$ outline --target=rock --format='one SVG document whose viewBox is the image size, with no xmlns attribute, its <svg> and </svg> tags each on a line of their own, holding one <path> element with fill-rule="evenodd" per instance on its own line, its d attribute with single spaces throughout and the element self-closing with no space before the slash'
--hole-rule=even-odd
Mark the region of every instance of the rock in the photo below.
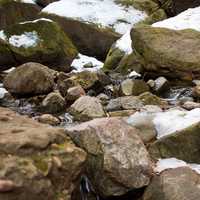
<svg viewBox="0 0 200 200">
<path fill-rule="evenodd" d="M 128 110 L 137 110 L 143 107 L 144 106 L 143 102 L 139 99 L 137 98 L 139 97 L 132 96 L 128 96 L 126 97 L 120 97 L 115 99 L 111 99 L 106 107 L 106 110 L 109 111 Z"/>
<path fill-rule="evenodd" d="M 58 1 L 59 0 L 36 0 L 36 2 L 39 6 L 44 7 L 45 7 L 51 3 Z"/>
<path fill-rule="evenodd" d="M 193 98 L 194 97 L 199 99 L 200 97 L 200 85 L 198 85 L 194 87 L 192 91 Z"/>
<path fill-rule="evenodd" d="M 38 19 L 38 20 L 21 23 L 12 25 L 8 27 L 1 31 L 2 39 L 0 43 L 1 48 L 0 49 L 1 54 L 0 59 L 1 66 L 0 71 L 2 71 L 11 67 L 28 62 L 38 62 L 59 71 L 69 71 L 71 63 L 78 53 L 76 49 L 70 40 L 56 23 L 50 20 L 46 19 Z"/>
<path fill-rule="evenodd" d="M 155 82 L 155 81 L 151 79 L 147 81 L 147 85 L 152 89 L 154 88 L 156 83 Z"/>
<path fill-rule="evenodd" d="M 52 19 L 56 21 L 61 25 L 63 29 L 72 40 L 74 44 L 78 47 L 79 52 L 85 55 L 91 56 L 96 58 L 100 60 L 105 60 L 107 54 L 109 50 L 112 45 L 117 39 L 134 25 L 139 22 L 142 21 L 148 17 L 145 13 L 133 8 L 134 1 L 128 4 L 127 5 L 127 1 L 104 1 L 96 0 L 90 4 L 85 0 L 82 1 L 84 6 L 80 5 L 79 2 L 72 2 L 60 1 L 49 5 L 42 10 L 41 16 L 46 17 Z M 71 6 L 73 6 L 73 12 L 59 12 L 61 7 L 67 9 Z M 110 9 L 114 8 L 117 11 L 110 16 Z M 96 42 L 96 38 L 98 38 L 98 42 Z"/>
<path fill-rule="evenodd" d="M 52 127 L 37 122 L 24 116 L 20 116 L 9 109 L 4 108 L 0 108 L 0 122 L 1 126 L 0 133 L 0 144 L 1 160 L 3 164 L 0 165 L 0 199 L 8 200 L 12 199 L 21 200 L 34 200 L 38 199 L 42 200 L 51 199 L 58 199 L 62 197 L 65 200 L 71 199 L 71 196 L 75 188 L 79 187 L 80 179 L 85 164 L 86 156 L 85 152 L 73 144 L 69 137 L 67 137 L 62 129 Z"/>
<path fill-rule="evenodd" d="M 97 72 L 84 71 L 77 73 L 71 76 L 71 80 L 72 78 L 73 80 L 81 85 L 83 89 L 87 90 L 91 89 L 95 89 L 97 91 L 95 92 L 100 91 L 104 89 L 104 86 L 110 83 L 110 79 L 109 78 L 106 74 L 102 72 Z"/>
<path fill-rule="evenodd" d="M 58 125 L 60 122 L 60 120 L 52 115 L 50 114 L 44 114 L 38 117 L 38 121 L 41 123 L 48 124 L 54 126 Z"/>
<path fill-rule="evenodd" d="M 172 78 L 179 78 L 183 80 L 191 80 L 191 79 L 199 76 L 200 68 L 200 57 L 199 52 L 200 47 L 199 43 L 200 39 L 200 32 L 190 29 L 177 31 L 164 28 L 160 28 L 147 26 L 140 26 L 132 29 L 131 33 L 132 41 L 132 45 L 136 50 L 142 56 L 145 61 L 144 67 L 146 71 L 152 71 L 156 73 L 164 74 Z M 191 48 L 193 51 L 191 52 Z"/>
<path fill-rule="evenodd" d="M 0 3 L 0 25 L 1 29 L 2 29 L 10 25 L 12 25 L 20 22 L 32 20 L 36 18 L 37 18 L 37 14 L 39 13 L 41 9 L 37 5 L 30 1 L 30 3 L 26 3 L 20 0 L 19 1 L 9 0 L 2 1 Z"/>
<path fill-rule="evenodd" d="M 67 94 L 65 98 L 67 102 L 68 101 L 74 101 L 81 97 L 82 96 L 86 95 L 85 91 L 84 90 L 81 86 L 74 86 L 76 87 L 72 87 L 67 90 Z"/>
<path fill-rule="evenodd" d="M 129 191 L 134 189 L 141 188 L 149 184 L 152 171 L 152 164 L 147 151 L 144 145 L 138 135 L 138 131 L 121 120 L 117 118 L 104 118 L 102 119 L 97 119 L 66 129 L 66 133 L 70 136 L 77 145 L 82 148 L 88 153 L 87 167 L 87 175 L 98 193 L 104 197 L 123 195 Z"/>
<path fill-rule="evenodd" d="M 64 79 L 66 78 L 62 79 L 63 78 L 58 78 L 57 85 L 59 91 L 64 98 L 67 94 L 67 92 L 69 88 L 79 86 L 79 83 L 75 80 L 72 78 L 71 78 L 67 77 L 69 78 Z"/>
<path fill-rule="evenodd" d="M 33 95 L 44 94 L 48 93 L 52 91 L 54 86 L 54 78 L 52 73 L 50 69 L 47 67 L 38 63 L 27 63 L 22 65 L 15 69 L 7 75 L 4 81 L 4 85 L 7 90 L 11 93 L 17 95 Z"/>
<path fill-rule="evenodd" d="M 137 97 L 142 101 L 144 105 L 152 105 L 165 106 L 169 104 L 164 100 L 155 95 L 153 95 L 153 94 L 149 92 L 146 92 L 142 94 Z"/>
<path fill-rule="evenodd" d="M 182 11 L 186 10 L 190 8 L 194 8 L 200 6 L 200 2 L 197 0 L 184 0 L 184 2 L 180 0 L 172 0 L 173 4 L 173 10 L 176 15 L 179 13 L 184 12 Z"/>
<path fill-rule="evenodd" d="M 137 111 L 135 110 L 121 110 L 117 111 L 113 111 L 108 113 L 109 117 L 127 117 L 135 113 Z"/>
<path fill-rule="evenodd" d="M 105 115 L 105 113 L 101 104 L 98 98 L 87 96 L 82 96 L 73 103 L 70 108 L 70 114 L 72 114 L 76 120 L 82 121 L 86 121 L 95 118 L 104 117 Z"/>
<path fill-rule="evenodd" d="M 200 108 L 200 103 L 189 101 L 187 101 L 181 106 L 187 110 L 192 110 L 198 108 Z"/>
<path fill-rule="evenodd" d="M 103 93 L 100 93 L 97 97 L 100 101 L 102 105 L 107 105 L 109 100 L 110 100 L 109 96 Z"/>
<path fill-rule="evenodd" d="M 200 163 L 199 155 L 200 147 L 200 141 L 199 137 L 200 123 L 196 123 L 196 124 L 189 126 L 189 127 L 171 134 L 161 138 L 150 145 L 148 149 L 152 157 L 156 159 L 159 158 L 169 158 L 174 157 L 178 159 L 183 160 L 190 163 Z"/>
<path fill-rule="evenodd" d="M 166 170 L 159 175 L 155 175 L 152 180 L 150 184 L 145 191 L 143 198 L 143 200 L 185 200 L 183 199 L 191 200 L 195 200 L 199 198 L 200 192 L 199 186 L 200 176 L 194 171 L 187 167 L 178 167 L 180 168 Z"/>
<path fill-rule="evenodd" d="M 128 79 L 124 81 L 121 84 L 121 93 L 126 96 L 131 96 L 129 95 L 137 96 L 145 92 L 149 91 L 149 88 L 147 84 L 142 80 L 136 80 Z"/>
<path fill-rule="evenodd" d="M 158 77 L 155 81 L 155 86 L 154 84 L 153 90 L 158 94 L 160 94 L 164 92 L 169 89 L 169 84 L 168 80 L 164 77 Z"/>
<path fill-rule="evenodd" d="M 50 92 L 42 102 L 42 106 L 45 111 L 49 113 L 57 113 L 61 112 L 65 110 L 65 105 L 66 107 L 65 99 L 59 94 L 61 93 L 56 92 L 52 92 L 51 94 Z"/>
</svg>

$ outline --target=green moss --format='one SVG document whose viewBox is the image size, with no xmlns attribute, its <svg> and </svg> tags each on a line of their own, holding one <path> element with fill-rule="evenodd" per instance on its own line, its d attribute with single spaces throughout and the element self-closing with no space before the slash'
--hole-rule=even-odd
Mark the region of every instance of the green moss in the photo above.
<svg viewBox="0 0 200 200">
<path fill-rule="evenodd" d="M 40 170 L 44 175 L 48 175 L 49 171 L 49 164 L 46 157 L 44 156 L 35 155 L 33 156 L 32 157 L 34 164 L 38 170 Z"/>
</svg>

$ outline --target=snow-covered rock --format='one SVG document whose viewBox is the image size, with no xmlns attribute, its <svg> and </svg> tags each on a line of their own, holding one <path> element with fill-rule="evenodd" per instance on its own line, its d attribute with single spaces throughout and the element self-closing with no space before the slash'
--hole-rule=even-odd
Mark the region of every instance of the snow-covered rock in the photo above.
<svg viewBox="0 0 200 200">
<path fill-rule="evenodd" d="M 156 173 L 160 173 L 165 170 L 169 169 L 173 169 L 181 167 L 188 167 L 195 171 L 199 174 L 200 174 L 200 164 L 188 163 L 185 162 L 185 161 L 174 158 L 168 158 L 164 159 L 159 159 L 154 170 Z"/>
<path fill-rule="evenodd" d="M 156 27 L 160 27 L 167 28 L 175 30 L 192 29 L 197 30 L 195 31 L 200 31 L 200 5 L 199 7 L 193 8 L 191 10 L 191 8 L 185 11 L 174 17 L 158 22 L 155 23 L 151 26 Z"/>
<path fill-rule="evenodd" d="M 131 6 L 127 7 L 118 4 L 113 0 L 76 0 L 71 1 L 61 0 L 62 1 L 54 2 L 46 7 L 41 11 L 51 14 L 55 14 L 59 16 L 76 19 L 88 23 L 95 23 L 100 26 L 113 28 L 117 32 L 123 34 L 132 27 L 132 26 L 140 21 L 144 20 L 147 16 L 144 12 L 137 10 Z"/>
</svg>

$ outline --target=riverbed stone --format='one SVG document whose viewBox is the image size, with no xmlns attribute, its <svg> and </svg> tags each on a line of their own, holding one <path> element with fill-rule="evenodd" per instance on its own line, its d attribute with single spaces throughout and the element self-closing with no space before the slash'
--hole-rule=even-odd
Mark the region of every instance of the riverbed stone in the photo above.
<svg viewBox="0 0 200 200">
<path fill-rule="evenodd" d="M 38 122 L 25 116 L 22 116 L 6 108 L 0 107 L 0 122 L 1 126 L 0 131 L 0 150 L 1 154 L 0 175 L 0 199 L 5 200 L 28 200 L 44 200 L 48 199 L 55 200 L 62 198 L 64 200 L 69 200 L 75 188 L 79 187 L 80 179 L 84 166 L 86 158 L 86 153 L 82 150 L 74 145 L 70 138 L 65 135 L 63 129 L 50 127 L 49 125 L 45 125 Z"/>
<path fill-rule="evenodd" d="M 87 175 L 98 193 L 103 197 L 118 196 L 125 194 L 130 190 L 141 188 L 149 184 L 150 178 L 152 174 L 152 164 L 146 148 L 138 135 L 138 130 L 132 127 L 119 118 L 103 118 L 99 119 L 95 119 L 91 121 L 83 123 L 82 124 L 65 129 L 66 133 L 70 136 L 77 145 L 82 148 L 88 153 L 87 166 Z"/>
</svg>

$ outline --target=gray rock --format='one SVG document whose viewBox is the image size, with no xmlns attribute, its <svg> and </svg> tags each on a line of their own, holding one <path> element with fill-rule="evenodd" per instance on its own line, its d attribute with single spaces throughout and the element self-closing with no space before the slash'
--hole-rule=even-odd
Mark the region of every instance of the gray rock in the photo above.
<svg viewBox="0 0 200 200">
<path fill-rule="evenodd" d="M 130 190 L 143 187 L 149 184 L 150 178 L 152 174 L 152 164 L 147 151 L 138 134 L 138 130 L 132 127 L 123 121 L 117 118 L 103 118 L 101 119 L 97 119 L 66 129 L 66 133 L 70 136 L 77 145 L 82 148 L 88 153 L 87 168 L 87 174 L 97 192 L 104 197 L 123 195 Z"/>
</svg>

